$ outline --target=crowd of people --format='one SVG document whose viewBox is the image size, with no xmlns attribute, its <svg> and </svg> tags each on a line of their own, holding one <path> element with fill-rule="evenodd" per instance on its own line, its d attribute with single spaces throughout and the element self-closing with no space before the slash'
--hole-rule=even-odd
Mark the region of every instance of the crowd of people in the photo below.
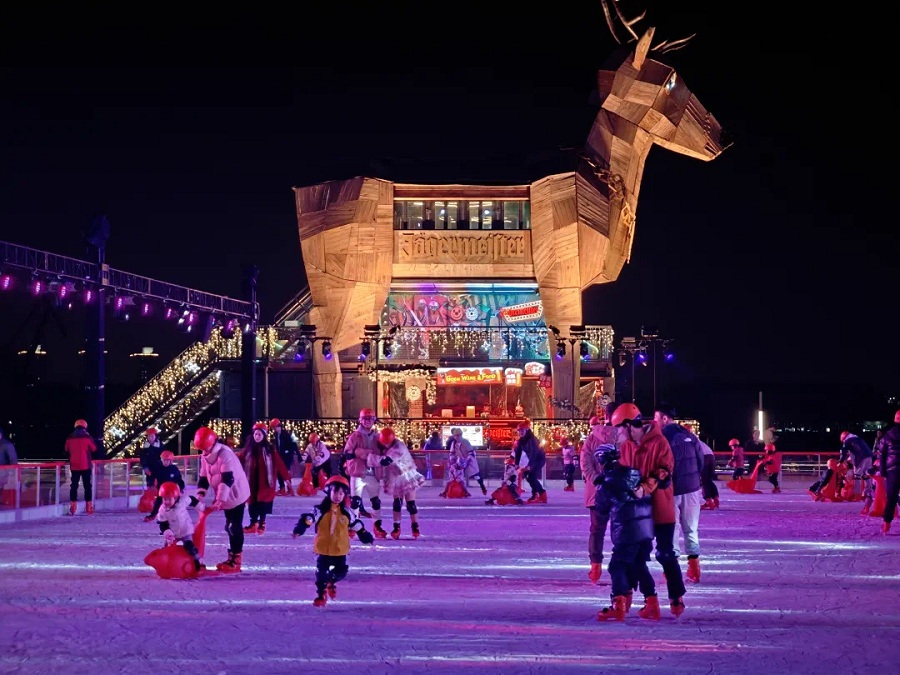
<svg viewBox="0 0 900 675">
<path fill-rule="evenodd" d="M 375 411 L 363 408 L 340 453 L 331 449 L 313 432 L 303 452 L 278 419 L 255 425 L 240 449 L 205 426 L 196 431 L 193 444 L 201 454 L 199 475 L 193 496 L 185 496 L 186 485 L 172 452 L 163 449 L 157 428 L 148 428 L 139 455 L 146 488 L 155 497 L 145 522 L 157 522 L 167 545 L 180 544 L 193 561 L 196 574 L 207 572 L 193 539 L 194 525 L 186 509 L 224 513 L 228 543 L 227 558 L 214 566 L 217 573 L 241 572 L 246 534 L 263 534 L 277 496 L 294 494 L 291 469 L 296 461 L 315 470 L 315 484 L 326 497 L 300 517 L 292 533 L 297 537 L 314 527 L 316 607 L 336 597 L 336 586 L 348 573 L 347 555 L 352 537 L 365 544 L 378 539 L 401 538 L 404 508 L 413 539 L 421 535 L 416 493 L 425 482 L 405 441 L 388 426 L 378 429 Z M 665 402 L 655 406 L 653 418 L 645 418 L 634 403 L 611 403 L 603 416 L 592 417 L 584 440 L 564 438 L 558 442 L 565 491 L 574 491 L 575 469 L 580 467 L 589 519 L 587 543 L 588 579 L 596 584 L 602 576 L 607 530 L 612 544 L 607 566 L 612 588 L 610 605 L 598 612 L 597 619 L 622 621 L 630 610 L 634 590 L 644 597 L 638 617 L 655 620 L 662 615 L 656 587 L 647 565 L 653 552 L 664 573 L 669 612 L 678 617 L 685 611 L 686 581 L 697 584 L 701 577 L 700 511 L 719 507 L 714 458 L 710 445 L 676 420 L 676 410 Z M 862 513 L 869 514 L 877 478 L 883 494 L 882 532 L 889 533 L 900 496 L 900 409 L 892 426 L 878 434 L 872 448 L 857 434 L 841 432 L 841 453 L 809 491 L 817 499 L 840 500 L 848 488 L 866 502 Z M 486 504 L 547 504 L 547 490 L 543 483 L 548 447 L 538 439 L 526 419 L 517 425 L 517 437 L 505 462 L 501 485 L 492 492 Z M 445 444 L 436 431 L 423 443 L 423 449 L 447 451 L 444 495 L 467 496 L 470 481 L 488 494 L 476 451 L 459 427 L 453 427 Z M 749 456 L 757 458 L 752 474 L 766 476 L 775 494 L 780 493 L 781 457 L 772 428 L 743 442 L 732 437 L 727 465 L 734 481 L 745 478 Z M 94 513 L 90 465 L 98 447 L 80 418 L 65 443 L 71 476 L 69 516 L 76 514 L 81 486 L 87 514 Z M 0 465 L 16 464 L 15 448 L 0 429 Z M 382 499 L 390 500 L 390 533 L 385 527 Z M 371 532 L 364 526 L 364 517 L 373 520 Z"/>
</svg>

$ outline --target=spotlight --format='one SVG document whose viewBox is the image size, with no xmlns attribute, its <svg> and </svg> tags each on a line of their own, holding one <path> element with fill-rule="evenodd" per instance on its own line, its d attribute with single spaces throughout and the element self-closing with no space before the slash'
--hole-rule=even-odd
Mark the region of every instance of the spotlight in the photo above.
<svg viewBox="0 0 900 675">
<path fill-rule="evenodd" d="M 178 317 L 178 313 L 176 309 L 168 305 L 165 310 L 164 317 L 167 320 L 173 320 Z"/>
<path fill-rule="evenodd" d="M 363 361 L 367 359 L 371 352 L 371 343 L 368 341 L 364 341 L 361 346 L 361 352 L 359 360 Z"/>
<path fill-rule="evenodd" d="M 65 301 L 69 293 L 70 289 L 66 282 L 59 280 L 57 288 L 57 298 L 61 301 Z"/>
<path fill-rule="evenodd" d="M 113 301 L 113 314 L 114 318 L 120 321 L 127 321 L 131 318 L 128 312 L 129 299 L 125 296 L 116 296 Z"/>
<path fill-rule="evenodd" d="M 148 317 L 152 315 L 153 309 L 152 305 L 149 301 L 145 300 L 141 303 L 140 313 L 142 317 Z"/>
<path fill-rule="evenodd" d="M 294 357 L 294 362 L 301 362 L 305 360 L 307 351 L 309 348 L 309 343 L 307 339 L 301 336 L 296 342 L 296 351 Z"/>
<path fill-rule="evenodd" d="M 668 350 L 665 353 L 664 358 L 666 362 L 670 362 L 674 361 L 675 357 L 674 351 Z"/>
<path fill-rule="evenodd" d="M 37 296 L 41 294 L 45 289 L 46 286 L 44 281 L 39 278 L 33 278 L 29 284 L 29 288 L 33 296 Z"/>
<path fill-rule="evenodd" d="M 618 354 L 619 362 L 618 360 L 619 366 L 620 367 L 624 367 L 626 363 L 626 359 L 625 352 L 621 351 Z"/>
<path fill-rule="evenodd" d="M 644 352 L 639 352 L 636 357 L 637 361 L 642 365 L 647 366 L 647 354 Z"/>
<path fill-rule="evenodd" d="M 582 339 L 579 347 L 580 357 L 583 359 L 587 359 L 589 355 L 589 349 L 587 343 Z"/>
<path fill-rule="evenodd" d="M 392 358 L 392 348 L 390 342 L 384 342 L 382 347 L 382 351 L 385 358 Z"/>
<path fill-rule="evenodd" d="M 96 297 L 96 292 L 90 287 L 85 287 L 82 292 L 82 299 L 84 304 L 92 304 Z"/>
<path fill-rule="evenodd" d="M 7 291 L 11 289 L 13 285 L 14 278 L 11 274 L 7 273 L 3 273 L 0 277 L 0 291 Z"/>
<path fill-rule="evenodd" d="M 566 353 L 566 346 L 564 342 L 560 340 L 557 344 L 556 353 L 555 359 L 560 360 L 565 357 Z"/>
<path fill-rule="evenodd" d="M 231 340 L 239 326 L 239 320 L 235 318 L 229 318 L 225 323 L 222 330 L 222 334 L 223 338 Z"/>
<path fill-rule="evenodd" d="M 323 357 L 327 360 L 331 360 L 333 356 L 332 351 L 332 346 L 330 340 L 324 340 L 322 343 L 322 353 Z"/>
</svg>

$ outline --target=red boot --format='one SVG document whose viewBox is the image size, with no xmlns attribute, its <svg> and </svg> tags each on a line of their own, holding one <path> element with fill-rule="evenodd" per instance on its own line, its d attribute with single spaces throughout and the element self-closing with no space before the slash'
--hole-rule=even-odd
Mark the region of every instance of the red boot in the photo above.
<svg viewBox="0 0 900 675">
<path fill-rule="evenodd" d="M 612 605 L 599 611 L 597 615 L 597 621 L 604 621 L 611 620 L 620 621 L 624 621 L 627 612 L 626 601 L 626 596 L 615 596 L 612 600 Z"/>
<path fill-rule="evenodd" d="M 687 579 L 695 583 L 700 583 L 700 563 L 699 558 L 692 558 L 688 560 Z"/>
<path fill-rule="evenodd" d="M 651 620 L 660 620 L 661 616 L 660 608 L 658 598 L 659 597 L 654 595 L 645 597 L 645 606 L 638 611 L 638 616 L 641 618 Z"/>
</svg>

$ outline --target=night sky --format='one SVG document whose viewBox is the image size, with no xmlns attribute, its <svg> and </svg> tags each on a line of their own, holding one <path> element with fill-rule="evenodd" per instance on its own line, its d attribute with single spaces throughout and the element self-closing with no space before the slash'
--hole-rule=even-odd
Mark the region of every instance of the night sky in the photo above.
<svg viewBox="0 0 900 675">
<path fill-rule="evenodd" d="M 240 298 L 242 265 L 258 264 L 263 322 L 305 285 L 291 188 L 361 175 L 415 183 L 522 183 L 563 169 L 564 149 L 582 145 L 595 112 L 590 98 L 597 68 L 614 48 L 597 1 L 535 6 L 499 3 L 486 14 L 475 5 L 369 4 L 361 12 L 342 4 L 287 14 L 225 13 L 202 17 L 143 15 L 12 17 L 0 30 L 0 239 L 83 258 L 82 232 L 95 214 L 106 214 L 112 226 L 107 258 L 112 267 Z M 726 435 L 746 435 L 757 390 L 763 390 L 776 418 L 785 423 L 823 405 L 832 411 L 865 399 L 867 391 L 897 394 L 898 360 L 889 311 L 895 304 L 898 247 L 892 209 L 885 210 L 887 145 L 894 126 L 885 88 L 891 63 L 877 46 L 864 43 L 862 17 L 781 15 L 776 5 L 690 3 L 650 3 L 649 19 L 662 39 L 698 33 L 686 48 L 665 58 L 728 131 L 735 144 L 709 164 L 654 147 L 645 164 L 632 259 L 616 283 L 592 288 L 583 295 L 585 324 L 612 324 L 618 339 L 652 325 L 675 341 L 678 363 L 658 370 L 659 394 Z M 130 368 L 125 355 L 148 343 L 170 358 L 187 344 L 169 325 L 155 324 L 110 329 L 111 379 Z M 20 350 L 32 340 L 35 319 L 25 299 L 0 298 L 0 345 Z M 74 316 L 46 328 L 43 343 L 55 346 L 53 373 L 72 373 L 72 342 L 82 329 Z M 649 402 L 650 374 L 638 379 L 638 402 Z"/>
</svg>

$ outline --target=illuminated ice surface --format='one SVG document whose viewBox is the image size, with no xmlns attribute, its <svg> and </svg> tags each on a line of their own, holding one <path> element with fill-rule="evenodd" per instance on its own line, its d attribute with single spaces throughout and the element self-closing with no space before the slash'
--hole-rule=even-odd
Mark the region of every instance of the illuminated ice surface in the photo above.
<svg viewBox="0 0 900 675">
<path fill-rule="evenodd" d="M 663 597 L 663 620 L 651 623 L 635 616 L 640 598 L 624 623 L 596 622 L 596 613 L 609 599 L 607 571 L 598 586 L 588 582 L 586 548 L 588 520 L 579 492 L 567 493 L 551 484 L 549 505 L 489 507 L 480 495 L 448 502 L 426 487 L 419 496 L 422 538 L 411 540 L 405 512 L 402 539 L 352 545 L 349 577 L 338 586 L 338 597 L 323 608 L 314 608 L 312 536 L 293 539 L 289 533 L 300 512 L 315 499 L 278 497 L 266 534 L 247 536 L 242 574 L 187 581 L 161 580 L 141 560 L 162 542 L 155 524 L 143 524 L 140 513 L 99 511 L 95 515 L 0 525 L 0 673 L 261 673 L 611 673 L 616 672 L 764 674 L 769 673 L 896 673 L 893 645 L 900 636 L 900 536 L 881 536 L 879 519 L 859 516 L 860 504 L 815 504 L 804 491 L 811 478 L 790 480 L 783 494 L 737 495 L 723 488 L 721 510 L 701 514 L 702 580 L 688 589 L 685 614 L 677 620 L 668 613 L 660 567 L 651 563 Z M 211 517 L 205 562 L 212 565 L 224 558 L 227 546 L 221 513 Z"/>
</svg>

